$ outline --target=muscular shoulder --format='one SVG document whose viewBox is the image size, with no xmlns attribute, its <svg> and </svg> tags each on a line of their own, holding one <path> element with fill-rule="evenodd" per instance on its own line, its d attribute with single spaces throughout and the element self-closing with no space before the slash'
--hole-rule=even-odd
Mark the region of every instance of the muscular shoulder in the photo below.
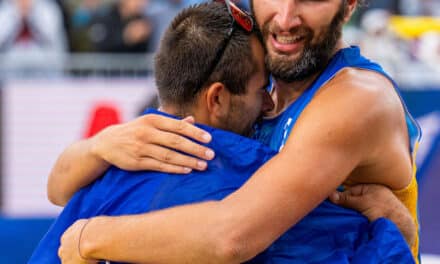
<svg viewBox="0 0 440 264">
<path fill-rule="evenodd" d="M 365 160 L 364 158 L 360 165 L 370 165 L 374 163 L 373 174 L 379 178 L 369 177 L 378 181 L 380 177 L 380 182 L 396 189 L 405 187 L 409 182 L 411 178 L 411 171 L 409 159 L 409 144 L 405 119 L 404 109 L 400 98 L 391 81 L 381 74 L 371 71 L 356 69 L 346 69 L 338 74 L 324 89 L 321 95 L 323 101 L 326 98 L 334 98 L 339 94 L 343 97 L 348 97 L 334 101 L 340 108 L 356 114 L 342 114 L 348 117 L 347 120 L 353 120 L 352 124 L 357 127 L 357 132 L 362 131 L 364 133 L 356 133 L 367 143 Z M 381 174 L 386 166 L 387 175 Z M 362 175 L 364 181 L 366 175 Z"/>
<path fill-rule="evenodd" d="M 369 71 L 350 68 L 341 71 L 331 80 L 321 88 L 299 118 L 293 133 L 300 132 L 300 128 L 304 128 L 311 135 L 314 129 L 317 136 L 329 138 L 338 144 L 343 144 L 369 154 L 379 151 L 379 146 L 397 134 L 404 136 L 404 118 L 402 105 L 392 83 L 385 76 Z M 370 159 L 364 156 L 363 161 Z"/>
<path fill-rule="evenodd" d="M 373 100 L 373 102 L 380 103 L 382 102 L 381 98 L 391 103 L 389 100 L 398 99 L 398 97 L 391 81 L 383 75 L 373 71 L 351 68 L 347 68 L 342 70 L 331 80 L 327 83 L 323 90 L 328 90 L 329 93 L 346 93 L 353 96 L 359 96 L 367 103 Z"/>
<path fill-rule="evenodd" d="M 368 125 L 368 122 L 391 122 L 395 121 L 399 122 L 403 112 L 400 99 L 391 81 L 383 75 L 373 71 L 350 68 L 346 68 L 340 72 L 330 81 L 323 88 L 317 96 L 317 101 L 331 101 L 334 107 L 338 106 L 359 115 L 358 117 L 363 119 Z"/>
</svg>

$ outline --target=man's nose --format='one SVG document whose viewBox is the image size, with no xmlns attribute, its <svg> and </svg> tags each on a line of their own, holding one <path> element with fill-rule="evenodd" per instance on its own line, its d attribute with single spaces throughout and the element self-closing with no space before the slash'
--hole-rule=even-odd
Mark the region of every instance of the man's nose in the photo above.
<svg viewBox="0 0 440 264">
<path fill-rule="evenodd" d="M 288 1 L 282 1 L 278 6 L 277 12 L 274 18 L 274 20 L 281 31 L 286 32 L 290 31 L 290 29 L 294 28 L 300 25 L 301 25 L 302 21 L 300 15 L 300 4 L 295 0 L 290 0 Z"/>
<path fill-rule="evenodd" d="M 274 108 L 274 103 L 270 95 L 267 91 L 264 91 L 263 97 L 262 108 L 262 112 L 265 113 L 272 111 Z"/>
</svg>

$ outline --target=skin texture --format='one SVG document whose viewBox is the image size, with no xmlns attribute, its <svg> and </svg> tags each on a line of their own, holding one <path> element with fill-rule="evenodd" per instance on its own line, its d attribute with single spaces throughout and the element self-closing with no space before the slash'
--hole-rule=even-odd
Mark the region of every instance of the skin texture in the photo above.
<svg viewBox="0 0 440 264">
<path fill-rule="evenodd" d="M 60 156 L 51 171 L 48 182 L 48 197 L 51 202 L 57 205 L 64 206 L 68 201 L 75 191 L 91 182 L 101 175 L 112 164 L 118 167 L 129 170 L 158 170 L 173 173 L 188 173 L 193 169 L 202 170 L 206 168 L 206 161 L 177 153 L 171 150 L 175 148 L 200 158 L 211 159 L 215 156 L 214 152 L 183 137 L 188 136 L 200 142 L 208 142 L 212 139 L 209 134 L 191 125 L 194 121 L 193 116 L 183 120 L 175 120 L 156 115 L 149 115 L 140 117 L 130 122 L 109 127 L 91 138 L 76 142 L 67 148 Z M 83 164 L 78 167 L 74 164 Z"/>
<path fill-rule="evenodd" d="M 352 187 L 342 192 L 335 192 L 329 197 L 331 201 L 338 205 L 357 210 L 367 217 L 370 221 L 374 221 L 381 217 L 384 217 L 392 220 L 400 229 L 408 244 L 411 245 L 415 242 L 416 229 L 412 218 L 406 212 L 406 208 L 389 189 L 381 185 L 371 184 L 360 184 Z M 378 201 L 382 201 L 379 204 Z"/>
<path fill-rule="evenodd" d="M 390 82 L 376 73 L 357 69 L 344 69 L 321 88 L 299 118 L 282 151 L 258 170 L 245 185 L 222 201 L 203 203 L 172 208 L 148 214 L 119 217 L 93 217 L 83 231 L 81 242 L 81 254 L 88 259 L 108 259 L 131 262 L 160 263 L 207 263 L 240 263 L 255 256 L 331 194 L 339 186 L 347 180 L 357 184 L 374 183 L 392 189 L 400 189 L 408 185 L 411 179 L 411 161 L 402 105 Z M 265 36 L 264 41 L 270 56 L 295 63 L 303 51 L 305 42 L 300 41 L 293 46 L 277 42 L 278 37 L 297 37 L 297 28 L 305 26 L 313 30 L 313 43 L 330 23 L 340 7 L 340 0 L 311 1 L 307 0 L 289 1 L 254 0 L 254 10 L 259 27 L 267 24 L 278 30 Z M 309 78 L 294 82 L 277 79 L 274 95 L 275 107 L 271 114 L 275 115 L 295 100 L 313 80 L 313 74 Z M 77 259 L 79 232 L 84 225 L 84 221 L 77 221 L 63 236 L 60 251 L 65 264 L 71 259 Z M 390 194 L 385 191 L 383 195 L 372 195 L 380 199 L 394 203 L 390 207 L 378 209 L 378 214 L 392 217 L 396 209 L 408 219 L 407 209 L 393 205 L 398 201 L 387 198 Z M 371 212 L 371 199 L 361 200 L 356 203 L 340 203 L 358 209 L 368 216 Z M 347 1 L 348 5 L 343 21 L 348 21 L 357 1 Z M 339 38 L 333 52 L 346 46 Z M 375 193 L 372 188 L 360 194 Z M 414 224 L 410 219 L 405 225 Z M 371 219 L 377 216 L 372 214 Z"/>
<path fill-rule="evenodd" d="M 273 102 L 265 88 L 268 83 L 268 73 L 264 66 L 264 50 L 256 38 L 252 36 L 252 45 L 257 51 L 254 59 L 258 66 L 256 72 L 249 80 L 247 86 L 247 92 L 243 95 L 235 95 L 230 93 L 222 83 L 215 83 L 202 94 L 192 110 L 193 116 L 180 121 L 156 115 L 149 115 L 140 117 L 128 123 L 111 126 L 91 138 L 74 143 L 63 152 L 54 166 L 49 177 L 48 186 L 48 197 L 52 203 L 63 206 L 78 189 L 90 183 L 107 170 L 111 164 L 126 170 L 154 170 L 172 173 L 190 173 L 192 169 L 203 170 L 207 167 L 205 160 L 200 160 L 177 153 L 170 149 L 178 149 L 186 153 L 191 153 L 196 156 L 212 159 L 215 155 L 213 151 L 171 132 L 178 132 L 201 142 L 210 142 L 211 135 L 191 125 L 194 121 L 194 116 L 198 122 L 244 135 L 250 134 L 254 122 L 265 112 L 272 110 Z M 169 113 L 174 114 L 176 110 L 171 106 L 167 106 L 162 109 Z M 187 165 L 184 167 L 178 166 L 170 162 Z M 246 115 L 237 114 L 245 111 Z M 75 166 L 75 164 L 82 164 L 82 166 Z"/>
</svg>

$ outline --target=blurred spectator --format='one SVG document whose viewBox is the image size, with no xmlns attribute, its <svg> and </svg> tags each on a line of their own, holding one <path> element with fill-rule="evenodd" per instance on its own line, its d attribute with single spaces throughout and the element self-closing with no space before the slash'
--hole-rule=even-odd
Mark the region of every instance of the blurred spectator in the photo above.
<svg viewBox="0 0 440 264">
<path fill-rule="evenodd" d="M 149 51 L 149 45 L 150 39 L 153 29 L 151 21 L 145 15 L 145 10 L 148 4 L 148 0 L 119 0 L 103 12 L 98 13 L 92 20 L 88 33 L 91 41 L 94 45 L 97 52 L 121 53 L 144 53 Z"/>
<path fill-rule="evenodd" d="M 72 22 L 71 22 L 73 26 L 77 28 L 84 27 L 88 26 L 91 22 L 91 21 L 94 16 L 96 11 L 101 5 L 101 0 L 84 0 L 76 7 L 72 13 L 72 19 L 71 17 Z"/>
<path fill-rule="evenodd" d="M 395 15 L 414 16 L 440 16 L 440 0 L 385 0 L 367 0 L 367 9 L 384 9 Z M 362 17 L 363 12 L 364 14 L 365 9 L 360 11 Z"/>
<path fill-rule="evenodd" d="M 408 49 L 404 45 L 389 29 L 389 24 L 390 14 L 387 10 L 381 9 L 369 9 L 363 16 L 361 20 L 361 27 L 364 33 L 360 41 L 361 50 L 364 55 L 375 61 L 379 62 L 386 71 L 393 76 L 395 75 L 397 66 L 401 63 L 408 60 Z"/>
<path fill-rule="evenodd" d="M 52 63 L 58 65 L 63 62 L 60 57 L 66 50 L 66 35 L 63 26 L 62 15 L 58 5 L 50 0 L 4 0 L 0 2 L 0 23 L 3 27 L 0 31 L 0 51 L 3 55 L 2 64 L 10 68 L 42 67 Z"/>
<path fill-rule="evenodd" d="M 431 16 L 435 16 L 440 17 L 440 1 L 438 0 L 422 0 L 423 4 L 423 14 L 426 15 Z"/>
<path fill-rule="evenodd" d="M 178 4 L 182 7 L 186 7 L 192 5 L 197 4 L 208 1 L 206 0 L 170 0 L 173 1 Z"/>
<path fill-rule="evenodd" d="M 167 25 L 171 23 L 172 18 L 183 8 L 187 7 L 191 5 L 197 4 L 209 1 L 210 0 L 151 0 L 145 12 L 151 18 L 154 29 L 154 31 L 151 37 L 151 51 L 155 51 L 159 45 L 162 34 L 166 29 Z M 239 5 L 244 9 L 249 10 L 249 0 L 234 0 L 232 1 Z"/>
<path fill-rule="evenodd" d="M 174 2 L 180 4 L 181 7 L 185 7 L 196 4 L 206 2 L 208 2 L 208 0 L 171 0 L 169 1 Z M 232 0 L 235 4 L 247 10 L 249 10 L 249 1 L 247 0 Z"/>
<path fill-rule="evenodd" d="M 422 4 L 420 0 L 400 0 L 400 6 L 399 4 L 400 14 L 403 15 L 410 16 L 414 16 L 421 15 L 422 13 Z"/>
<path fill-rule="evenodd" d="M 151 36 L 150 43 L 150 51 L 154 51 L 158 48 L 162 34 L 166 30 L 167 26 L 171 23 L 171 21 L 180 10 L 182 8 L 180 0 L 150 0 L 149 4 L 146 9 L 145 13 L 151 20 L 154 29 Z"/>
<path fill-rule="evenodd" d="M 381 0 L 368 0 L 367 3 L 368 10 L 369 9 L 379 9 L 386 10 L 391 13 L 394 14 L 395 14 L 399 13 L 399 9 L 400 3 L 402 0 L 389 0 L 385 1 Z"/>
<path fill-rule="evenodd" d="M 422 62 L 434 72 L 435 71 L 438 75 L 440 72 L 440 32 L 427 32 L 420 37 L 418 45 L 417 55 L 418 59 Z"/>
<path fill-rule="evenodd" d="M 74 5 L 72 1 L 69 2 L 70 25 L 69 36 L 71 48 L 71 51 L 76 52 L 90 52 L 94 51 L 94 46 L 91 42 L 89 35 L 89 26 L 92 22 L 92 18 L 96 16 L 96 13 L 100 8 L 102 4 L 102 0 L 82 0 Z"/>
<path fill-rule="evenodd" d="M 62 0 L 49 0 L 52 1 L 57 5 L 59 10 L 60 10 L 61 15 L 61 19 L 64 30 L 66 34 L 66 49 L 70 51 L 71 49 L 71 42 L 69 34 L 71 26 L 69 10 L 67 5 L 68 1 Z"/>
</svg>

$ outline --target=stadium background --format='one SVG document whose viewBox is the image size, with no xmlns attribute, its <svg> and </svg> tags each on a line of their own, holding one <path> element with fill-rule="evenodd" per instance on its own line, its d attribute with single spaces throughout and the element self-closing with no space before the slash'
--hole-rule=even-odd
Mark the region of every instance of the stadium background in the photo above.
<svg viewBox="0 0 440 264">
<path fill-rule="evenodd" d="M 60 25 L 53 35 L 58 37 L 57 44 L 45 50 L 34 43 L 40 39 L 31 32 L 36 24 L 9 36 L 4 36 L 8 29 L 7 25 L 0 29 L 0 263 L 25 263 L 32 251 L 60 209 L 47 201 L 45 190 L 48 174 L 58 155 L 71 142 L 91 135 L 106 125 L 131 120 L 146 106 L 154 102 L 155 90 L 152 74 L 152 57 L 162 31 L 174 14 L 184 6 L 190 4 L 185 1 L 146 0 L 121 0 L 139 2 L 136 19 L 146 19 L 152 30 L 144 40 L 145 49 L 133 51 L 126 47 L 111 49 L 99 46 L 98 40 L 89 37 L 96 35 L 96 26 L 105 23 L 114 0 L 0 0 L 0 22 L 8 9 L 7 4 L 30 1 L 52 10 L 54 21 Z M 421 249 L 426 263 L 440 263 L 436 255 L 440 256 L 440 212 L 438 203 L 440 198 L 440 0 L 397 0 L 393 1 L 370 1 L 369 5 L 356 14 L 350 25 L 345 28 L 346 41 L 361 46 L 366 55 L 380 62 L 395 78 L 400 85 L 403 98 L 423 129 L 423 137 L 417 159 L 419 171 L 421 236 Z"/>
</svg>

